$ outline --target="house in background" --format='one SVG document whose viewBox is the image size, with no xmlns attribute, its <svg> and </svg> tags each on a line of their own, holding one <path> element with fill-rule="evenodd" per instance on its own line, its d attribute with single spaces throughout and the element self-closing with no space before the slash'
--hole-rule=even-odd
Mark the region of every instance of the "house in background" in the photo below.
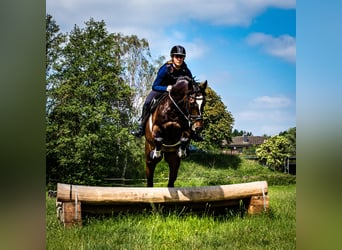
<svg viewBox="0 0 342 250">
<path fill-rule="evenodd" d="M 244 135 L 242 136 L 238 136 L 232 137 L 232 142 L 228 143 L 227 143 L 226 139 L 222 144 L 222 147 L 230 149 L 228 150 L 230 151 L 226 153 L 235 154 L 241 154 L 245 148 L 246 149 L 251 148 L 251 147 L 260 145 L 260 144 L 264 143 L 264 142 L 267 138 L 263 136 L 250 136 Z"/>
<path fill-rule="evenodd" d="M 227 148 L 230 150 L 224 150 L 223 152 L 227 154 L 242 154 L 244 150 L 263 144 L 267 138 L 268 137 L 260 136 L 250 136 L 245 135 L 241 136 L 238 136 L 232 137 L 232 140 L 229 144 L 225 139 L 222 144 L 221 143 L 222 148 Z M 296 175 L 296 156 L 292 156 L 290 157 L 286 157 L 284 160 L 284 167 L 283 172 L 289 174 Z M 255 155 L 250 156 L 246 155 L 243 157 L 246 159 L 256 160 L 258 159 Z"/>
</svg>

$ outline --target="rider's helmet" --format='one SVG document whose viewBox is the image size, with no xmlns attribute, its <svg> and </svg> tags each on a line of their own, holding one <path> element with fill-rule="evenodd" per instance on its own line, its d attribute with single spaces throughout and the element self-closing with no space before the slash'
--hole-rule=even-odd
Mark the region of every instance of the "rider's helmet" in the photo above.
<svg viewBox="0 0 342 250">
<path fill-rule="evenodd" d="M 171 50 L 170 55 L 171 57 L 175 55 L 181 55 L 185 57 L 186 56 L 186 52 L 184 47 L 180 45 L 175 45 L 177 46 L 173 46 Z"/>
</svg>

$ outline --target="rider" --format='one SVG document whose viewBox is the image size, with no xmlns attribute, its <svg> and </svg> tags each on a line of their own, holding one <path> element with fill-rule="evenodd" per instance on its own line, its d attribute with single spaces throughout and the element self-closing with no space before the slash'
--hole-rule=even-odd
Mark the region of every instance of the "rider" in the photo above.
<svg viewBox="0 0 342 250">
<path fill-rule="evenodd" d="M 181 45 L 177 45 L 172 47 L 170 54 L 171 60 L 167 61 L 164 65 L 160 67 L 156 78 L 152 86 L 152 90 L 146 98 L 145 102 L 143 106 L 142 113 L 140 120 L 141 121 L 138 130 L 131 133 L 137 137 L 140 137 L 144 135 L 144 130 L 146 121 L 149 114 L 149 110 L 151 101 L 156 97 L 161 95 L 162 93 L 171 91 L 172 87 L 177 81 L 179 77 L 185 76 L 189 77 L 193 79 L 191 72 L 184 61 L 186 54 L 185 48 Z M 196 141 L 204 141 L 201 135 L 192 133 L 192 138 Z"/>
</svg>

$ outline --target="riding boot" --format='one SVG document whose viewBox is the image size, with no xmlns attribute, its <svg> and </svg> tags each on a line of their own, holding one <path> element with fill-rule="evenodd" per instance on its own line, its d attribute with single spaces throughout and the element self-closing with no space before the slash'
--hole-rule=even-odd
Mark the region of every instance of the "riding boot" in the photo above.
<svg viewBox="0 0 342 250">
<path fill-rule="evenodd" d="M 133 131 L 132 134 L 137 137 L 142 137 L 145 133 L 145 125 L 147 118 L 147 117 L 149 113 L 149 109 L 148 106 L 150 105 L 146 105 L 144 104 L 141 117 L 140 118 L 140 123 L 137 130 Z"/>
</svg>

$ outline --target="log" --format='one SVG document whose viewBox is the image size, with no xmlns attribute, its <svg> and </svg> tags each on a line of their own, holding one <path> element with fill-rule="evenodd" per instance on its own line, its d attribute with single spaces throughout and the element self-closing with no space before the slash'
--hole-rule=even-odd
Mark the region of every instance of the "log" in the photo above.
<svg viewBox="0 0 342 250">
<path fill-rule="evenodd" d="M 88 186 L 57 183 L 57 215 L 60 221 L 67 227 L 77 224 L 82 226 L 82 213 L 89 214 L 112 214 L 118 212 L 138 212 L 147 209 L 157 209 L 161 207 L 164 209 L 175 209 L 180 208 L 184 211 L 205 211 L 209 213 L 213 211 L 221 211 L 225 212 L 227 208 L 237 207 L 238 209 L 242 204 L 249 214 L 259 214 L 268 210 L 269 202 L 267 181 L 259 181 L 246 183 L 216 186 L 172 188 L 113 187 Z"/>
<path fill-rule="evenodd" d="M 249 198 L 252 196 L 264 196 L 268 194 L 268 187 L 266 181 L 253 182 L 237 184 L 214 186 L 196 187 L 163 188 L 165 187 L 157 188 L 133 187 L 109 187 L 87 186 L 57 183 L 57 200 L 62 202 L 78 200 L 85 204 L 89 203 L 104 204 L 117 203 L 115 204 L 144 203 L 181 203 L 212 202 Z"/>
</svg>

